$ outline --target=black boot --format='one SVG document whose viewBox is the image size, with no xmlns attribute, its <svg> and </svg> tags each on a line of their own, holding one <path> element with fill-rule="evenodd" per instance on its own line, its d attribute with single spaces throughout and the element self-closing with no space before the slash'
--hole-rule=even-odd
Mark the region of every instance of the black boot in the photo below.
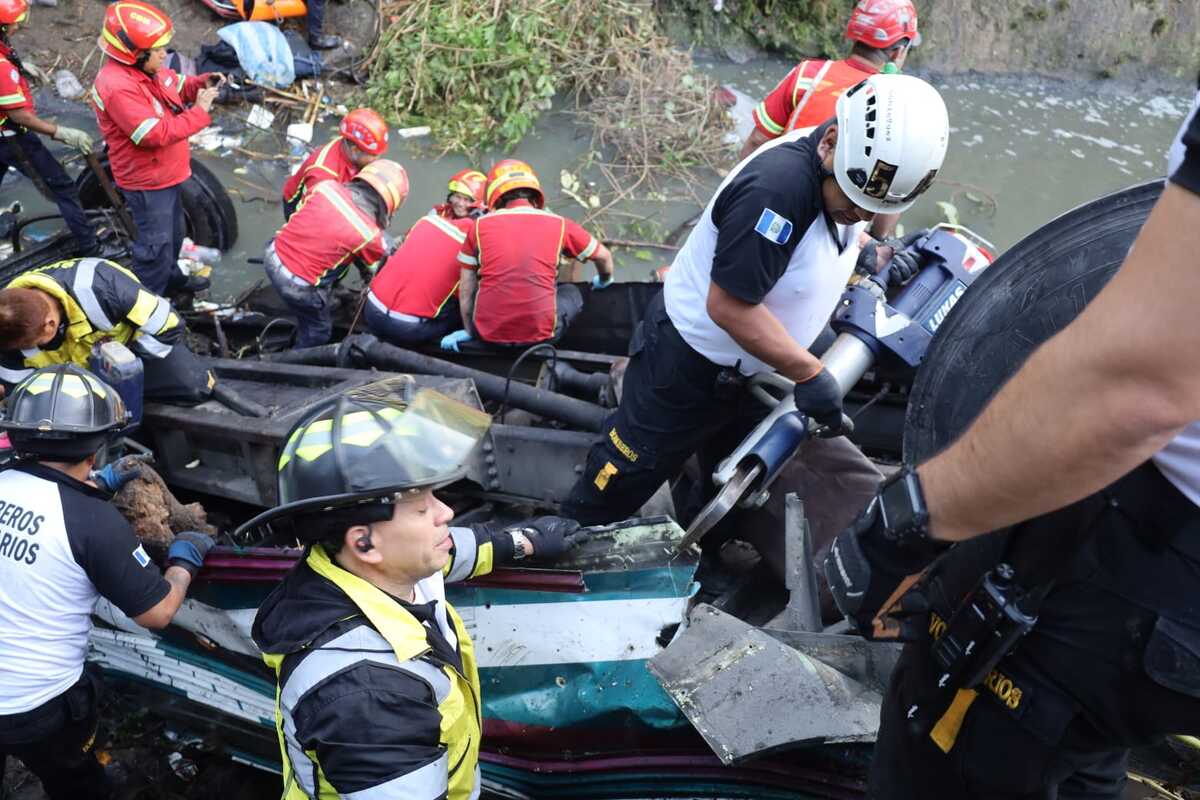
<svg viewBox="0 0 1200 800">
<path fill-rule="evenodd" d="M 330 34 L 309 34 L 308 39 L 308 44 L 315 50 L 327 50 L 336 48 L 340 46 L 342 42 L 341 38 Z"/>
</svg>

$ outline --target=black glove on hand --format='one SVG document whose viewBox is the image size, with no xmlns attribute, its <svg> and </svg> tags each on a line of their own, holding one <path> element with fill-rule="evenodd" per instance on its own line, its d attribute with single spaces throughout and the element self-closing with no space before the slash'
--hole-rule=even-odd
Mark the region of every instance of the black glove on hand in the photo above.
<svg viewBox="0 0 1200 800">
<path fill-rule="evenodd" d="M 865 638 L 910 641 L 923 637 L 927 629 L 928 602 L 923 593 L 908 591 L 926 569 L 950 545 L 928 539 L 923 499 L 915 473 L 907 468 L 885 482 L 867 508 L 849 527 L 836 537 L 825 560 L 824 572 L 837 606 Z M 889 497 L 902 496 L 906 490 L 917 493 L 915 518 L 897 510 L 895 501 L 885 502 L 884 495 L 890 488 Z M 885 628 L 876 626 L 875 619 L 883 609 L 889 609 L 888 616 L 893 624 Z M 889 508 L 893 516 L 905 518 L 888 520 Z"/>
<path fill-rule="evenodd" d="M 829 430 L 829 435 L 836 435 L 843 430 L 843 392 L 836 378 L 823 366 L 821 371 L 811 378 L 803 382 L 797 382 L 794 387 L 794 399 L 797 410 L 811 417 Z"/>
<path fill-rule="evenodd" d="M 892 285 L 900 285 L 912 278 L 920 269 L 923 264 L 919 254 L 910 250 L 914 243 L 930 233 L 930 229 L 924 227 L 901 238 L 891 237 L 882 241 L 872 241 L 862 248 L 856 266 L 857 271 L 864 274 L 874 275 L 886 268 L 888 272 L 888 282 Z M 892 249 L 892 256 L 888 261 L 880 263 L 878 249 L 881 245 Z"/>
<path fill-rule="evenodd" d="M 574 520 L 555 516 L 544 516 L 524 522 L 519 528 L 530 541 L 534 549 L 531 557 L 540 561 L 552 561 L 559 558 L 576 544 L 574 535 L 581 525 Z"/>
<path fill-rule="evenodd" d="M 203 565 L 204 560 L 208 553 L 215 545 L 215 540 L 210 536 L 204 533 L 196 531 L 184 531 L 177 534 L 174 540 L 168 549 L 166 563 L 168 567 L 177 566 L 187 570 L 194 577 Z"/>
</svg>

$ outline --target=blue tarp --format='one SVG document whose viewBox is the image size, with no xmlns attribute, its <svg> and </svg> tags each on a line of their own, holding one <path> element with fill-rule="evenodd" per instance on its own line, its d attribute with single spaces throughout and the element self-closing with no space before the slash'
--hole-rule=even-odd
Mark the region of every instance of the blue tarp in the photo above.
<svg viewBox="0 0 1200 800">
<path fill-rule="evenodd" d="M 240 64 L 250 79 L 257 83 L 282 88 L 290 86 L 296 78 L 293 54 L 283 34 L 276 25 L 261 21 L 243 21 L 223 27 L 218 32 L 218 36 L 236 50 Z"/>
</svg>

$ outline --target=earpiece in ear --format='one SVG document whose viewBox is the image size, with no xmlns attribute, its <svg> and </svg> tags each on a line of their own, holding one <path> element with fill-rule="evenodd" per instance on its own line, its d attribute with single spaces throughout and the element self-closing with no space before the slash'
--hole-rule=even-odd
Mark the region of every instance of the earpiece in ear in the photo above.
<svg viewBox="0 0 1200 800">
<path fill-rule="evenodd" d="M 366 553 L 374 549 L 371 539 L 371 535 L 369 532 L 356 539 L 355 546 L 356 550 L 361 553 Z"/>
</svg>

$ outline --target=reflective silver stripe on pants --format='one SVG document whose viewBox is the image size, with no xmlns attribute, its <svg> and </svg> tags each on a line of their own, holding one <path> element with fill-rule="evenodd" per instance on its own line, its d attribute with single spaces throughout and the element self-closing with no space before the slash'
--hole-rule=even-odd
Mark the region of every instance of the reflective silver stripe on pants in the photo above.
<svg viewBox="0 0 1200 800">
<path fill-rule="evenodd" d="M 474 567 L 477 557 L 477 546 L 474 531 L 469 528 L 451 527 L 449 531 L 454 543 L 455 550 L 453 567 L 445 577 L 445 583 L 461 581 L 469 577 Z"/>
<path fill-rule="evenodd" d="M 133 343 L 147 354 L 155 358 L 164 358 L 172 351 L 172 346 L 165 344 L 153 336 L 147 333 L 142 333 L 134 338 Z"/>
<path fill-rule="evenodd" d="M 111 330 L 115 327 L 102 308 L 95 293 L 94 284 L 96 267 L 101 261 L 95 258 L 86 258 L 78 261 L 76 265 L 76 273 L 72 286 L 72 290 L 81 307 L 94 326 L 103 330 Z"/>
<path fill-rule="evenodd" d="M 382 784 L 355 792 L 341 793 L 343 800 L 393 800 L 400 798 L 407 800 L 437 800 L 448 792 L 448 753 L 444 752 L 440 758 L 413 771 L 392 779 Z"/>
<path fill-rule="evenodd" d="M 151 335 L 159 333 L 165 324 L 171 312 L 171 307 L 168 301 L 160 297 L 154 311 L 139 329 Z"/>
</svg>

